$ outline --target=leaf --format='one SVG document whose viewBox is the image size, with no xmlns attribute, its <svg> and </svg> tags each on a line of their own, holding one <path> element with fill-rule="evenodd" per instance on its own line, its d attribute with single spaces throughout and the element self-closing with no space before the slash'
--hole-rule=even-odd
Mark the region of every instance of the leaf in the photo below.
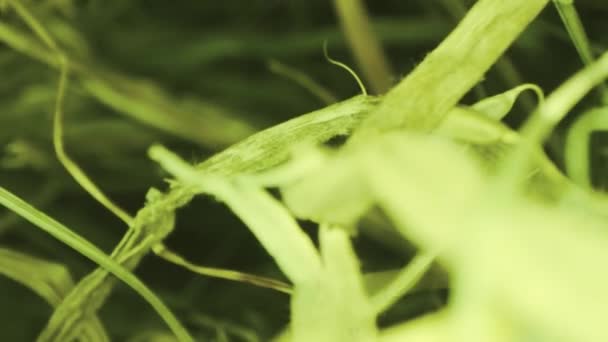
<svg viewBox="0 0 608 342">
<path fill-rule="evenodd" d="M 496 121 L 500 121 L 509 113 L 518 97 L 523 91 L 532 90 L 536 93 L 539 103 L 544 102 L 544 94 L 541 88 L 533 84 L 523 84 L 507 91 L 484 99 L 472 105 L 471 108 Z"/>
<path fill-rule="evenodd" d="M 66 267 L 60 264 L 49 262 L 42 259 L 36 258 L 20 252 L 5 248 L 0 248 L 0 273 L 28 287 L 53 306 L 57 306 L 74 285 L 73 281 Z"/>
<path fill-rule="evenodd" d="M 70 274 L 67 268 L 61 264 L 50 262 L 16 251 L 6 248 L 0 248 L 0 273 L 20 283 L 29 288 L 45 300 L 54 307 L 57 307 L 73 288 L 74 283 Z M 97 341 L 108 341 L 109 339 L 100 321 L 96 316 L 92 316 L 84 326 L 82 334 Z"/>
<path fill-rule="evenodd" d="M 5 189 L 0 186 L 0 204 L 13 211 L 44 231 L 67 245 L 106 269 L 131 287 L 145 299 L 165 321 L 180 341 L 193 341 L 188 333 L 178 320 L 157 296 L 143 283 L 138 278 L 115 261 L 110 258 L 99 249 L 69 229 L 45 214 L 39 211 L 17 197 Z"/>
</svg>

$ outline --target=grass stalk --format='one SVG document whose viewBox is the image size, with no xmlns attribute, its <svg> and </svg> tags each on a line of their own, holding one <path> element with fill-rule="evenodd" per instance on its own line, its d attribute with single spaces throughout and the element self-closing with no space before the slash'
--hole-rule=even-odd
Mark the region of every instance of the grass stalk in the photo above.
<svg viewBox="0 0 608 342">
<path fill-rule="evenodd" d="M 396 129 L 410 129 L 425 132 L 430 131 L 437 127 L 451 108 L 480 80 L 487 71 L 545 6 L 549 0 L 480 0 L 471 9 L 459 24 L 441 44 L 429 54 L 415 70 L 388 92 L 379 106 L 362 125 L 360 130 L 355 133 L 354 140 L 363 140 L 368 136 Z"/>
</svg>

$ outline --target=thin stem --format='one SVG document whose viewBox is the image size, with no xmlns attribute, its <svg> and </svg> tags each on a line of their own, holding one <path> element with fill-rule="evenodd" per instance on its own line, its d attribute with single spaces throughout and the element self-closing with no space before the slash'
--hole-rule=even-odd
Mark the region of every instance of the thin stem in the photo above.
<svg viewBox="0 0 608 342">
<path fill-rule="evenodd" d="M 49 180 L 46 184 L 42 186 L 42 188 L 36 195 L 34 200 L 30 202 L 39 207 L 44 207 L 54 200 L 60 192 L 60 187 L 59 183 L 53 180 Z M 10 212 L 0 218 L 0 237 L 5 234 L 16 224 L 21 220 L 21 217 L 12 212 Z"/>
<path fill-rule="evenodd" d="M 324 104 L 329 105 L 337 102 L 337 98 L 326 88 L 304 73 L 294 68 L 284 64 L 276 60 L 271 60 L 268 64 L 270 70 L 274 73 L 293 81 L 307 90 L 312 94 L 321 100 Z"/>
<path fill-rule="evenodd" d="M 366 90 L 365 86 L 354 70 L 344 63 L 341 62 L 330 57 L 327 48 L 327 41 L 325 41 L 323 45 L 323 49 L 324 55 L 328 62 L 346 70 L 356 81 L 361 91 L 362 95 L 367 96 L 368 94 L 367 90 Z"/>
<path fill-rule="evenodd" d="M 589 65 L 594 62 L 594 57 L 591 51 L 590 43 L 577 11 L 573 3 L 573 0 L 553 0 L 559 14 L 578 53 L 581 59 L 585 65 Z"/>
<path fill-rule="evenodd" d="M 437 253 L 427 253 L 429 252 L 416 255 L 408 265 L 404 267 L 392 281 L 371 298 L 375 313 L 379 314 L 386 310 L 400 298 L 413 288 L 431 266 L 436 257 Z"/>
<path fill-rule="evenodd" d="M 67 87 L 69 68 L 68 59 L 51 35 L 44 27 L 20 1 L 12 1 L 11 3 L 19 15 L 34 32 L 44 43 L 56 57 L 60 71 L 60 75 L 56 100 L 55 102 L 53 126 L 53 145 L 58 159 L 64 167 L 77 183 L 83 187 L 92 197 L 130 226 L 134 220 L 124 210 L 115 204 L 94 184 L 88 176 L 67 154 L 64 147 L 63 138 L 63 104 Z"/>
<path fill-rule="evenodd" d="M 77 183 L 85 189 L 90 195 L 107 209 L 118 217 L 130 227 L 133 222 L 133 218 L 123 209 L 117 205 L 104 193 L 100 190 L 90 178 L 69 156 L 65 150 L 63 140 L 63 129 L 62 125 L 63 117 L 63 102 L 65 95 L 67 85 L 68 73 L 68 68 L 67 59 L 60 58 L 62 64 L 58 91 L 55 108 L 55 112 L 53 124 L 53 143 L 57 157 L 64 167 Z"/>
<path fill-rule="evenodd" d="M 608 77 L 608 53 L 605 53 L 594 63 L 574 75 L 555 90 L 529 119 L 524 125 L 522 129 L 522 135 L 525 139 L 507 160 L 503 172 L 506 187 L 510 187 L 524 176 L 528 169 L 529 161 L 533 147 L 540 145 L 557 125 L 580 100 L 597 85 Z"/>
<path fill-rule="evenodd" d="M 63 104 L 67 87 L 69 68 L 68 61 L 61 52 L 57 50 L 61 66 L 60 71 L 60 76 L 54 113 L 53 128 L 53 145 L 58 159 L 72 177 L 82 188 L 107 209 L 114 214 L 129 226 L 133 224 L 133 219 L 126 211 L 116 204 L 97 186 L 77 163 L 69 156 L 65 150 L 63 138 Z"/>
<path fill-rule="evenodd" d="M 196 265 L 169 250 L 163 245 L 159 245 L 154 248 L 155 253 L 162 258 L 174 264 L 178 265 L 198 274 L 211 277 L 247 283 L 253 284 L 255 286 L 268 288 L 288 294 L 292 294 L 292 289 L 289 284 L 270 278 L 255 275 L 241 272 L 224 269 L 208 267 Z"/>
<path fill-rule="evenodd" d="M 334 3 L 340 22 L 342 29 L 346 36 L 355 57 L 362 70 L 365 77 L 369 82 L 374 93 L 381 94 L 389 90 L 391 86 L 391 81 L 393 73 L 389 63 L 371 27 L 367 13 L 362 0 L 335 0 Z"/>
<path fill-rule="evenodd" d="M 589 39 L 572 0 L 553 0 L 558 12 L 579 55 L 584 65 L 587 66 L 591 65 L 595 60 Z M 596 86 L 603 102 L 608 104 L 608 89 L 605 83 L 602 82 Z"/>
</svg>

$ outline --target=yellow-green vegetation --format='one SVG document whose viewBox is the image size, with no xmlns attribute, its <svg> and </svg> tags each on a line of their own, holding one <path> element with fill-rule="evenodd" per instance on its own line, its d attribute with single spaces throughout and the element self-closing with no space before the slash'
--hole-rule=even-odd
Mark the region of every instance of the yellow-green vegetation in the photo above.
<svg viewBox="0 0 608 342">
<path fill-rule="evenodd" d="M 608 204 L 602 131 L 608 129 L 608 39 L 608 5 L 602 0 L 457 0 L 392 2 L 353 0 L 318 1 L 200 2 L 65 0 L 0 0 L 0 205 L 0 341 L 414 341 L 558 341 L 607 341 L 608 277 L 601 271 L 608 262 Z"/>
</svg>

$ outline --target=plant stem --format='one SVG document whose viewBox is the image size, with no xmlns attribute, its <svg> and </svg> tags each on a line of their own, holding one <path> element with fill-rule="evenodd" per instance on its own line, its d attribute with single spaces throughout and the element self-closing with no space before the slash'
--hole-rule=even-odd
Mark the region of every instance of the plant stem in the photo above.
<svg viewBox="0 0 608 342">
<path fill-rule="evenodd" d="M 506 86 L 510 88 L 514 88 L 524 83 L 523 78 L 516 68 L 513 61 L 506 55 L 498 59 L 494 67 L 497 72 L 503 80 Z M 441 0 L 442 5 L 449 13 L 452 18 L 457 22 L 461 20 L 461 18 L 465 16 L 467 12 L 467 8 L 465 5 L 463 0 Z M 532 112 L 535 108 L 535 101 L 531 94 L 528 93 L 524 93 L 519 100 L 522 108 L 527 113 Z M 478 84 L 475 88 L 480 88 L 482 84 Z"/>
<path fill-rule="evenodd" d="M 557 88 L 524 124 L 521 130 L 521 134 L 527 141 L 520 145 L 505 162 L 502 176 L 506 187 L 510 187 L 521 178 L 528 168 L 532 147 L 541 145 L 550 133 L 583 97 L 608 77 L 608 53 L 605 53 L 595 62 L 577 73 Z"/>
<path fill-rule="evenodd" d="M 484 74 L 497 60 L 525 28 L 547 4 L 548 0 L 481 0 L 476 3 L 451 34 L 434 50 L 429 54 L 419 66 L 396 86 L 388 92 L 383 101 L 373 113 L 363 123 L 360 130 L 356 132 L 353 141 L 360 140 L 367 136 L 401 128 L 427 132 L 436 128 L 451 108 L 478 82 L 482 79 Z"/>
</svg>

